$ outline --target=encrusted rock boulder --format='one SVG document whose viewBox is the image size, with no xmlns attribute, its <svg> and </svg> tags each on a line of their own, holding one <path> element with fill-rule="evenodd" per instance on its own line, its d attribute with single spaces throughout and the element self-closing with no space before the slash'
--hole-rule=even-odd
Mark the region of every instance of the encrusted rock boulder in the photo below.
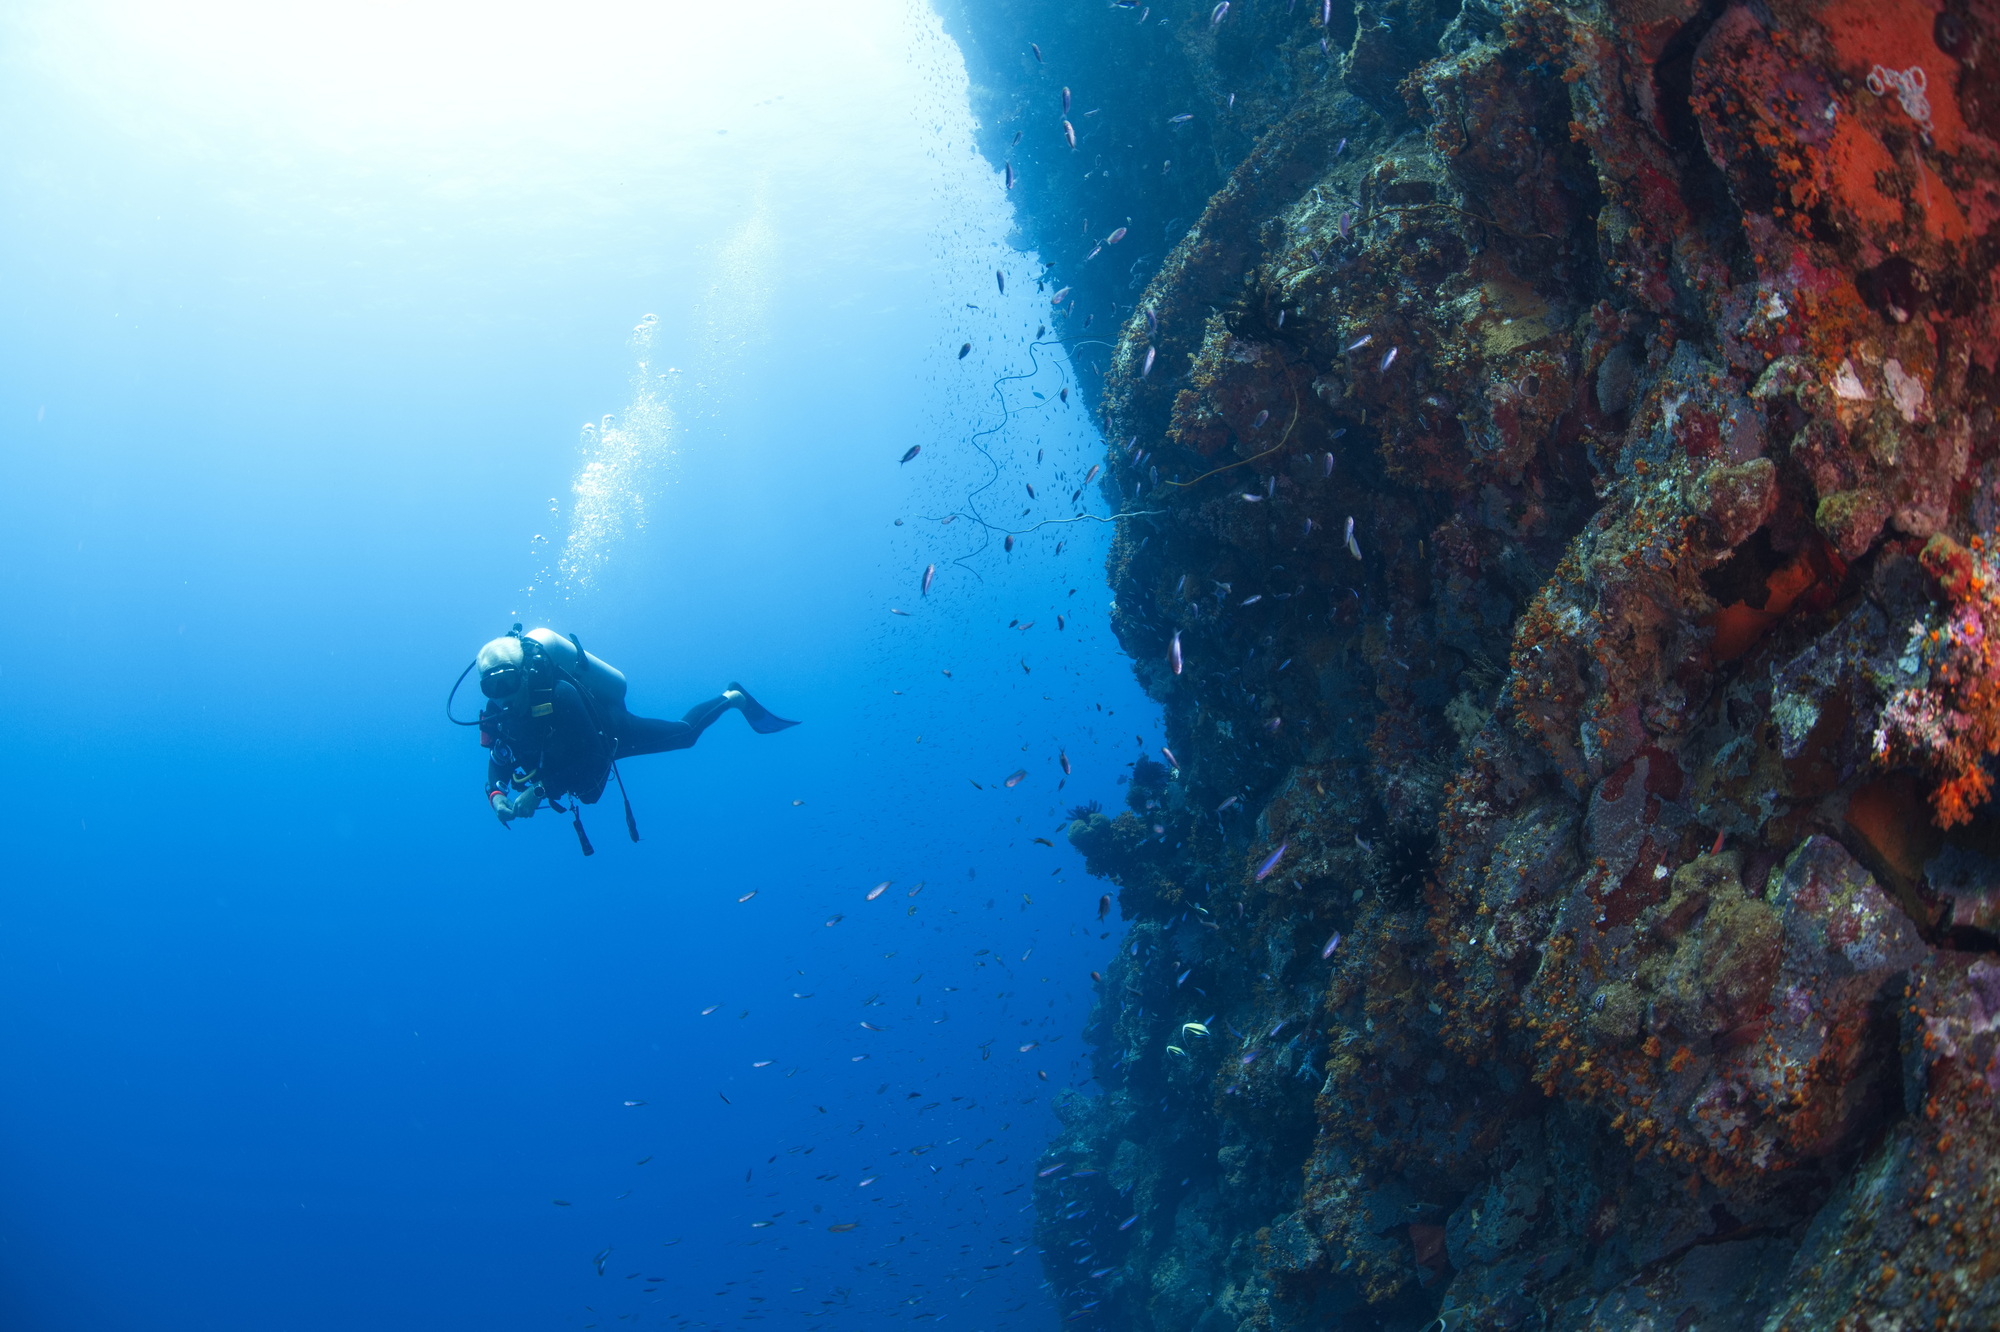
<svg viewBox="0 0 2000 1332">
<path fill-rule="evenodd" d="M 997 161 L 1064 85 L 1111 116 L 1088 156 L 1024 155 L 1023 224 L 1073 294 L 1063 308 L 1077 372 L 1103 388 L 1116 629 L 1164 713 L 1177 768 L 1138 764 L 1126 814 L 1085 816 L 1071 832 L 1131 920 L 1092 1022 L 1102 1094 L 1067 1113 L 1062 1161 L 1118 1165 L 1117 1203 L 1082 1204 L 1097 1175 L 1037 1188 L 1043 1247 L 1099 1259 L 1048 1265 L 1067 1315 L 1109 1328 L 1254 1332 L 1313 1328 L 2000 1327 L 2000 1264 L 1993 1259 L 2000 954 L 2000 415 L 2000 12 L 1990 0 L 1494 0 L 1091 7 L 1009 0 L 955 17 L 975 53 L 1040 46 L 1047 61 L 974 60 Z M 1116 270 L 1089 249 L 1108 216 L 1161 238 Z"/>
</svg>

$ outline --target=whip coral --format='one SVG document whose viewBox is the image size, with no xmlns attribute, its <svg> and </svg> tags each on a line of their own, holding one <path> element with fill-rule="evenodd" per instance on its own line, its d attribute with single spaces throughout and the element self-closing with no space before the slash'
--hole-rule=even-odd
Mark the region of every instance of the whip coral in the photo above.
<svg viewBox="0 0 2000 1332">
<path fill-rule="evenodd" d="M 1940 534 L 1930 539 L 1920 558 L 1948 599 L 1946 607 L 1912 628 L 1912 649 L 1927 674 L 1920 682 L 1899 690 L 1889 701 L 1874 740 L 1877 757 L 1886 761 L 1915 760 L 1941 777 L 1932 797 L 1935 822 L 1945 829 L 1967 821 L 1991 793 L 1991 780 L 1983 761 L 2000 750 L 2000 564 L 1986 540 L 1973 536 L 1970 548 Z"/>
</svg>

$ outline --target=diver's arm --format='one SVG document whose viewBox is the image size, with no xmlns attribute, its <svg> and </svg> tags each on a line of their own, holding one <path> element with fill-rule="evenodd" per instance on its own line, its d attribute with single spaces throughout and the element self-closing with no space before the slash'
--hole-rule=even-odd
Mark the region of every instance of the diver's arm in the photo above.
<svg viewBox="0 0 2000 1332">
<path fill-rule="evenodd" d="M 508 791 L 511 769 L 505 768 L 495 759 L 489 758 L 485 789 L 489 803 L 503 825 L 507 824 L 515 817 L 512 800 Z"/>
</svg>

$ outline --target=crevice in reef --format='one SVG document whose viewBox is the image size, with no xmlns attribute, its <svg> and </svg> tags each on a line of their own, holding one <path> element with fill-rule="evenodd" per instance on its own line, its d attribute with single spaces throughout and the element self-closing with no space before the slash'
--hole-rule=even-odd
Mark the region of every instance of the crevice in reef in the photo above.
<svg viewBox="0 0 2000 1332">
<path fill-rule="evenodd" d="M 2000 1197 L 2000 809 L 2000 380 L 2000 99 L 1989 92 L 2000 27 L 1994 4 L 1953 0 L 1943 18 L 1866 0 L 1577 0 L 1115 6 L 1004 0 L 946 11 L 967 50 L 989 154 L 1016 163 L 1023 225 L 1074 295 L 1053 317 L 1102 397 L 1107 503 L 1127 511 L 1108 563 L 1116 630 L 1165 717 L 1172 762 L 1136 761 L 1123 810 L 1076 809 L 1068 834 L 1130 922 L 1089 1024 L 1098 1092 L 1061 1097 L 1062 1127 L 1035 1185 L 1038 1245 L 1066 1319 L 1134 1332 L 1416 1328 L 1713 1329 L 2000 1325 L 2000 1276 L 1988 1262 Z M 1054 95 L 1107 108 L 1088 154 L 1056 147 Z M 1111 217 L 1151 240 L 1115 270 L 1089 257 Z M 1923 69 L 1923 98 L 1880 73 Z"/>
<path fill-rule="evenodd" d="M 1680 191 L 1691 219 L 1724 258 L 1739 281 L 1748 274 L 1747 242 L 1741 227 L 1741 210 L 1731 192 L 1731 180 L 1708 154 L 1695 102 L 1694 69 L 1699 49 L 1720 18 L 1737 0 L 1702 0 L 1698 11 L 1679 28 L 1661 51 L 1652 71 L 1655 102 L 1668 145 L 1680 175 Z M 1743 204 L 1768 213 L 1775 192 L 1760 175 L 1751 191 L 1761 208 L 1746 199 Z"/>
</svg>

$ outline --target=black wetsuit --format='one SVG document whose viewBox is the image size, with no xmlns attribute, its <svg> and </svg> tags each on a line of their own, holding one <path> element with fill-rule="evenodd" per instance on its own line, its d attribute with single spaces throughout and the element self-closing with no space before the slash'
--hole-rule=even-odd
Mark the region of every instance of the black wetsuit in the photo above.
<svg viewBox="0 0 2000 1332">
<path fill-rule="evenodd" d="M 570 681 L 560 678 L 539 700 L 553 710 L 539 716 L 518 701 L 488 704 L 481 714 L 482 740 L 490 746 L 488 789 L 495 791 L 516 778 L 540 784 L 550 799 L 570 795 L 592 804 L 602 795 L 614 760 L 692 747 L 707 728 L 733 705 L 725 695 L 699 703 L 678 721 L 639 717 L 620 704 L 588 701 Z"/>
</svg>

